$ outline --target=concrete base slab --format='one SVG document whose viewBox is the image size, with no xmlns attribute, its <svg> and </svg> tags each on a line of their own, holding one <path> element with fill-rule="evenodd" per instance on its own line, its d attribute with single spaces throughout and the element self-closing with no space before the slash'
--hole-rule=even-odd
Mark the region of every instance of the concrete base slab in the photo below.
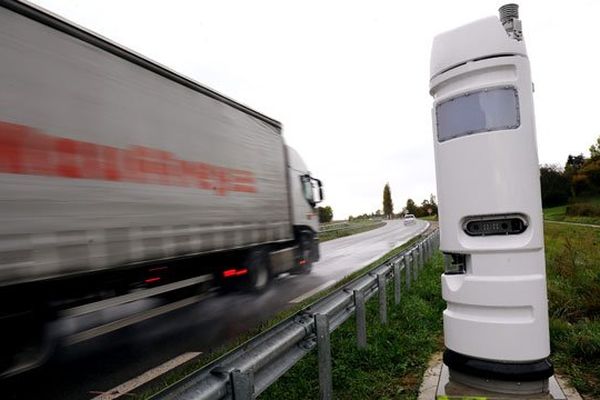
<svg viewBox="0 0 600 400">
<path fill-rule="evenodd" d="M 430 400 L 434 399 L 441 400 L 451 399 L 487 400 L 523 399 L 542 400 L 581 400 L 580 395 L 572 388 L 567 386 L 562 378 L 555 376 L 551 377 L 548 382 L 548 393 L 528 395 L 500 394 L 470 387 L 456 382 L 450 381 L 448 368 L 443 364 L 442 357 L 442 353 L 438 353 L 431 359 L 420 389 L 419 400 Z"/>
</svg>

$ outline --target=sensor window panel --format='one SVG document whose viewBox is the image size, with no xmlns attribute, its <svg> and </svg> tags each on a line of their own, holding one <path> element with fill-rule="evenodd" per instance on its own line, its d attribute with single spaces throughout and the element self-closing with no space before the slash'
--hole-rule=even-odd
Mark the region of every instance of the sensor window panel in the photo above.
<svg viewBox="0 0 600 400">
<path fill-rule="evenodd" d="M 517 90 L 512 87 L 504 87 L 500 88 L 489 88 L 478 91 L 466 93 L 438 104 L 436 108 L 437 134 L 440 142 L 476 133 L 502 130 L 517 129 L 520 125 L 520 118 L 518 96 Z"/>
<path fill-rule="evenodd" d="M 476 216 L 464 218 L 463 229 L 466 234 L 470 236 L 510 235 L 521 234 L 526 230 L 528 225 L 525 216 L 518 214 L 507 215 Z"/>
</svg>

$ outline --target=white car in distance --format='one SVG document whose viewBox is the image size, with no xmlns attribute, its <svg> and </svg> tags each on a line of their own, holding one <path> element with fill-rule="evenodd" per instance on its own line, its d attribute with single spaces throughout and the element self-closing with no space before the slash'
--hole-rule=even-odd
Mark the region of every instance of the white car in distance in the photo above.
<svg viewBox="0 0 600 400">
<path fill-rule="evenodd" d="M 411 225 L 416 223 L 416 219 L 414 215 L 412 214 L 406 214 L 404 217 L 404 218 L 403 222 L 405 226 L 407 225 Z"/>
</svg>

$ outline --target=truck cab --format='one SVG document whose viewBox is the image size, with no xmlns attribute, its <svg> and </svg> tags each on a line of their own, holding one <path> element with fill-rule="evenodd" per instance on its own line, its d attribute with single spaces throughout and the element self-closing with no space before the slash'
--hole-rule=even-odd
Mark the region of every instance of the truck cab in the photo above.
<svg viewBox="0 0 600 400">
<path fill-rule="evenodd" d="M 317 204 L 323 200 L 323 193 L 322 184 L 320 180 L 313 177 L 301 157 L 293 148 L 286 146 L 288 163 L 288 176 L 290 188 L 290 203 L 294 235 L 300 246 L 304 259 L 300 261 L 309 265 L 319 260 L 318 240 L 319 222 L 318 217 Z"/>
</svg>

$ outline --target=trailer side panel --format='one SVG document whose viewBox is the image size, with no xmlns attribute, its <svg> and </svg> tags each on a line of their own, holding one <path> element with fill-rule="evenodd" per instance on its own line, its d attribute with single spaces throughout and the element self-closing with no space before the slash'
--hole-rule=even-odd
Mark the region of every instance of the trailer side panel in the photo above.
<svg viewBox="0 0 600 400">
<path fill-rule="evenodd" d="M 71 36 L 9 10 L 0 7 L 0 214 L 0 285 L 110 268 L 125 264 L 249 246 L 253 244 L 290 240 L 292 236 L 282 136 L 278 127 L 230 105 L 191 89 Z"/>
</svg>

